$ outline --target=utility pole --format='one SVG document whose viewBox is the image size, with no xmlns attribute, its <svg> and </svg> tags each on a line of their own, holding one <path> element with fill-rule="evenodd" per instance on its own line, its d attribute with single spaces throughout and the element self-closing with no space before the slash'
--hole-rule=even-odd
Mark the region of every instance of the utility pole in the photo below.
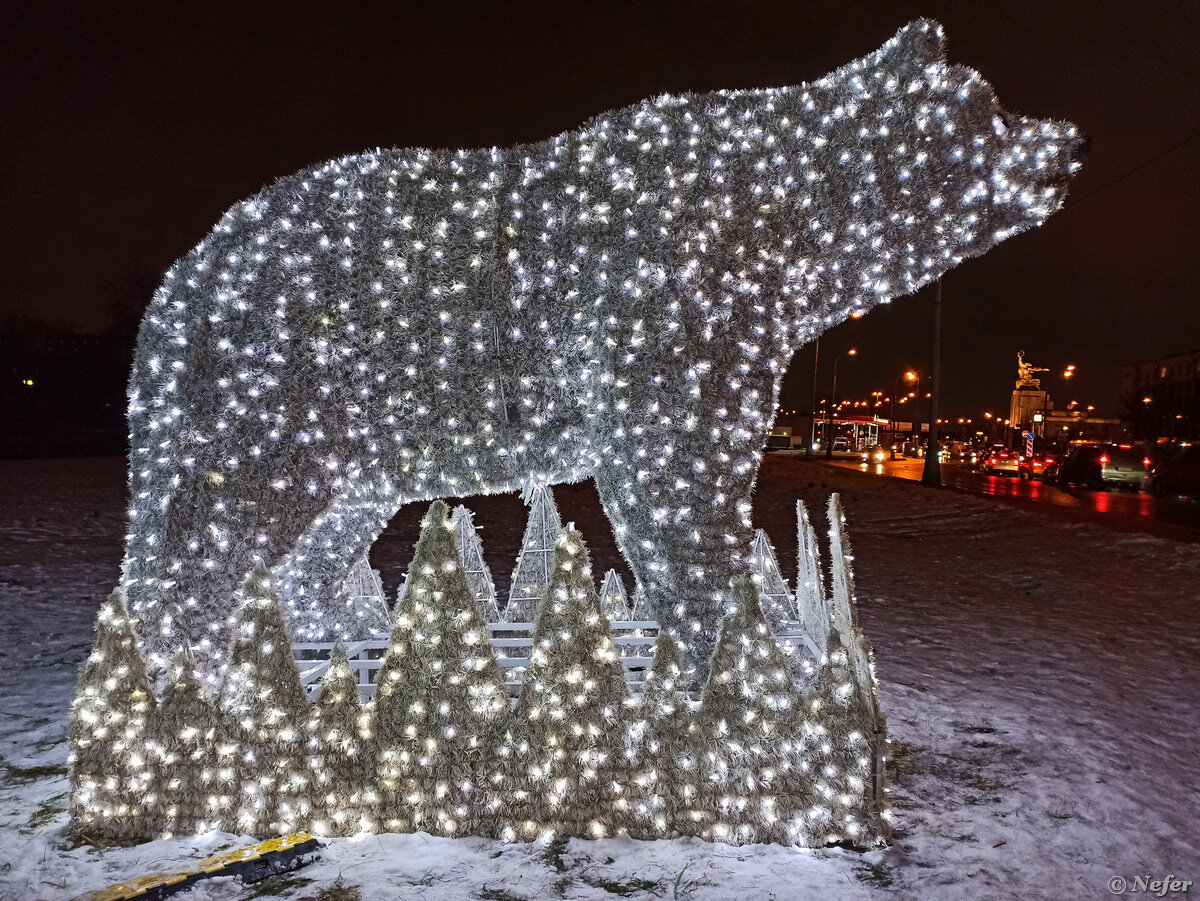
<svg viewBox="0 0 1200 901">
<path fill-rule="evenodd" d="M 942 291 L 942 285 L 940 277 L 935 285 L 931 374 L 930 407 L 930 420 L 922 482 L 933 487 L 941 487 L 940 458 L 937 424 L 938 412 L 938 399 L 940 388 L 940 326 Z"/>
<path fill-rule="evenodd" d="M 814 342 L 814 354 L 810 409 L 810 424 L 809 433 L 806 438 L 806 446 L 805 455 L 806 459 L 811 461 L 814 455 L 813 450 L 813 440 L 815 436 L 815 425 L 817 421 L 816 410 L 818 365 L 819 359 L 819 335 Z"/>
<path fill-rule="evenodd" d="M 828 425 L 826 438 L 825 459 L 833 459 L 833 434 L 834 428 L 833 423 L 836 410 L 836 392 L 838 364 L 843 353 L 854 357 L 857 353 L 856 348 L 852 347 L 846 350 L 840 351 L 834 356 L 830 403 L 827 421 Z"/>
</svg>

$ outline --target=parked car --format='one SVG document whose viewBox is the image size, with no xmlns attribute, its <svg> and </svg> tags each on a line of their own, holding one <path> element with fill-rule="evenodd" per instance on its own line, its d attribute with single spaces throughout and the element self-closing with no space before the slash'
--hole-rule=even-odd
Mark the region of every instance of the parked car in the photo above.
<svg viewBox="0 0 1200 901">
<path fill-rule="evenodd" d="M 991 475 L 1004 472 L 1015 476 L 1019 475 L 1019 456 L 1006 449 L 993 449 L 989 455 L 982 460 L 981 468 L 986 474 Z"/>
<path fill-rule="evenodd" d="M 1073 448 L 1061 462 L 1056 470 L 1049 467 L 1043 473 L 1043 480 L 1063 486 L 1081 485 L 1098 490 L 1107 486 L 1131 488 L 1140 491 L 1149 487 L 1149 468 L 1151 462 L 1142 449 L 1129 445 L 1102 446 L 1098 445 L 1082 445 Z"/>
<path fill-rule="evenodd" d="M 1175 493 L 1200 495 L 1200 444 L 1179 448 L 1173 453 L 1168 453 L 1159 461 L 1151 465 L 1150 474 L 1150 488 L 1155 497 L 1163 497 Z"/>
<path fill-rule="evenodd" d="M 1057 454 L 1047 453 L 1036 453 L 1031 456 L 1021 458 L 1019 465 L 1019 476 L 1023 480 L 1043 479 L 1046 469 L 1058 463 L 1060 458 Z"/>
</svg>

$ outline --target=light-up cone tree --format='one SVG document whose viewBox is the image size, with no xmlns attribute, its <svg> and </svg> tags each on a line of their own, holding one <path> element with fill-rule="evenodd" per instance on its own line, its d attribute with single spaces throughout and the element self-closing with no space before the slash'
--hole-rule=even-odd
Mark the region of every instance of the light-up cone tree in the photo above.
<svg viewBox="0 0 1200 901">
<path fill-rule="evenodd" d="M 423 520 L 405 593 L 395 612 L 391 642 L 378 675 L 370 730 L 377 745 L 382 829 L 395 832 L 426 831 L 437 835 L 494 834 L 495 799 L 487 783 L 495 769 L 498 741 L 511 711 L 502 672 L 490 649 L 487 626 L 472 594 L 460 560 L 458 531 L 444 502 L 436 501 Z"/>
<path fill-rule="evenodd" d="M 167 673 L 167 682 L 150 724 L 149 743 L 154 763 L 156 792 L 158 799 L 155 815 L 156 830 L 164 836 L 201 833 L 221 827 L 226 814 L 235 799 L 234 767 L 220 764 L 218 745 L 230 755 L 229 736 L 221 736 L 223 721 L 201 687 L 194 660 L 185 652 L 180 652 L 173 659 Z"/>
<path fill-rule="evenodd" d="M 886 744 L 886 722 L 878 703 L 878 685 L 875 675 L 872 649 L 859 624 L 854 580 L 853 555 L 848 535 L 846 517 L 837 493 L 830 496 L 828 507 L 830 568 L 830 590 L 828 606 L 830 626 L 825 655 L 831 663 L 842 666 L 840 655 L 845 655 L 844 670 L 837 670 L 838 686 L 847 682 L 852 686 L 853 698 L 847 707 L 846 717 L 856 722 L 850 732 L 860 736 L 865 743 L 868 762 L 866 781 L 868 803 L 860 820 L 861 832 L 847 836 L 856 842 L 879 837 L 887 819 L 879 820 L 879 812 L 887 809 L 884 760 Z M 828 684 L 823 688 L 818 680 L 817 690 L 829 691 Z M 857 747 L 858 739 L 846 738 Z M 819 678 L 829 679 L 823 671 Z"/>
<path fill-rule="evenodd" d="M 630 613 L 629 615 L 632 621 L 650 621 L 654 619 L 652 612 L 649 608 L 645 593 L 639 588 L 635 587 L 633 594 L 629 601 Z"/>
<path fill-rule="evenodd" d="M 604 575 L 600 592 L 601 608 L 611 623 L 629 619 L 630 613 L 627 594 L 620 576 L 615 569 L 609 569 Z"/>
<path fill-rule="evenodd" d="M 529 668 L 519 697 L 513 733 L 521 738 L 508 746 L 511 784 L 529 793 L 514 804 L 514 831 L 526 838 L 531 829 L 542 835 L 552 834 L 597 837 L 611 835 L 628 820 L 627 782 L 631 774 L 626 752 L 630 701 L 624 668 L 617 655 L 594 583 L 588 554 L 580 533 L 569 528 L 561 530 L 555 543 L 552 576 L 536 620 Z"/>
<path fill-rule="evenodd" d="M 803 500 L 798 499 L 796 504 L 797 512 L 798 566 L 796 594 L 796 605 L 801 625 L 813 641 L 820 653 L 824 654 L 826 638 L 830 627 L 827 593 L 820 558 L 820 550 L 814 528 Z"/>
<path fill-rule="evenodd" d="M 704 746 L 699 758 L 700 782 L 694 822 L 705 837 L 734 843 L 803 841 L 806 834 L 803 811 L 812 804 L 801 723 L 801 699 L 788 672 L 788 663 L 763 616 L 755 586 L 748 576 L 733 581 L 732 599 L 736 609 L 723 619 L 696 719 L 696 729 Z"/>
<path fill-rule="evenodd" d="M 326 625 L 328 635 L 335 636 L 335 640 L 348 641 L 369 638 L 382 638 L 390 633 L 391 623 L 379 573 L 371 568 L 368 557 L 364 555 L 352 566 L 341 587 L 329 613 L 329 621 Z"/>
<path fill-rule="evenodd" d="M 753 575 L 758 591 L 763 612 L 768 622 L 777 633 L 791 625 L 797 618 L 795 604 L 787 585 L 782 576 L 774 549 L 764 530 L 758 529 L 755 533 L 754 541 L 752 547 Z"/>
<path fill-rule="evenodd" d="M 873 706 L 876 687 L 874 676 L 871 649 L 859 625 L 853 570 L 853 555 L 847 531 L 845 514 L 838 493 L 830 495 L 828 506 L 830 570 L 830 592 L 828 605 L 831 631 L 838 634 L 854 674 L 856 689 L 863 699 L 864 709 Z"/>
<path fill-rule="evenodd" d="M 804 729 L 812 763 L 815 800 L 809 826 L 813 844 L 849 842 L 862 848 L 886 838 L 887 804 L 877 793 L 882 791 L 882 774 L 875 768 L 882 765 L 882 758 L 876 759 L 874 741 L 882 739 L 882 731 L 875 737 L 867 730 L 884 727 L 877 710 L 865 706 L 863 697 L 858 690 L 853 665 L 835 629 L 828 637 L 827 656 L 813 687 L 804 699 Z"/>
<path fill-rule="evenodd" d="M 149 837 L 154 830 L 152 812 L 158 803 L 153 784 L 153 765 L 146 741 L 155 701 L 146 663 L 121 593 L 113 592 L 101 606 L 95 624 L 96 640 L 79 678 L 69 724 L 69 762 L 71 793 L 71 831 L 78 837 L 128 843 Z"/>
<path fill-rule="evenodd" d="M 504 622 L 533 622 L 537 615 L 537 608 L 551 581 L 554 566 L 555 544 L 562 525 L 551 491 L 548 487 L 537 487 L 532 490 L 529 500 L 529 515 L 518 558 L 512 577 L 508 603 L 503 613 Z"/>
<path fill-rule="evenodd" d="M 310 708 L 269 571 L 259 565 L 245 581 L 243 601 L 235 619 L 230 664 L 220 695 L 220 709 L 241 731 L 236 761 L 239 792 L 233 815 L 234 830 L 248 835 L 265 836 L 293 831 L 306 823 L 310 789 L 305 761 Z"/>
<path fill-rule="evenodd" d="M 495 588 L 489 568 L 484 558 L 482 544 L 471 512 L 464 504 L 454 508 L 451 519 L 458 528 L 460 554 L 466 576 L 472 593 L 486 621 L 495 622 L 500 621 L 500 611 L 498 606 Z"/>
<path fill-rule="evenodd" d="M 310 831 L 324 836 L 343 836 L 372 831 L 375 827 L 379 793 L 376 788 L 375 745 L 364 733 L 366 725 L 356 676 L 350 665 L 344 646 L 338 644 L 332 651 L 328 668 L 322 678 L 319 699 L 312 709 L 309 724 L 310 743 L 307 756 L 311 800 Z"/>
<path fill-rule="evenodd" d="M 654 839 L 688 831 L 688 826 L 680 827 L 679 820 L 687 815 L 695 802 L 697 773 L 694 735 L 690 734 L 691 718 L 687 702 L 682 692 L 686 681 L 682 651 L 674 637 L 664 630 L 660 632 L 655 645 L 654 661 L 646 678 L 638 704 L 631 712 L 631 732 L 635 772 L 630 789 L 629 833 L 633 838 Z"/>
</svg>

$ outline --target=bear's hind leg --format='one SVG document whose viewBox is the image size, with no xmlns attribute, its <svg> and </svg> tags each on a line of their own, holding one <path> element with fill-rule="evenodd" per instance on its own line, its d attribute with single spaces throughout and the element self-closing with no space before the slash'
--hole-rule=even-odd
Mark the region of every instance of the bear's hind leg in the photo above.
<svg viewBox="0 0 1200 901">
<path fill-rule="evenodd" d="M 368 493 L 357 496 L 346 496 L 336 499 L 314 519 L 276 570 L 286 620 L 294 641 L 351 641 L 367 638 L 370 627 L 378 628 L 381 623 L 363 623 L 339 598 L 339 590 L 352 565 L 364 556 L 401 505 L 403 499 L 396 493 Z"/>
</svg>

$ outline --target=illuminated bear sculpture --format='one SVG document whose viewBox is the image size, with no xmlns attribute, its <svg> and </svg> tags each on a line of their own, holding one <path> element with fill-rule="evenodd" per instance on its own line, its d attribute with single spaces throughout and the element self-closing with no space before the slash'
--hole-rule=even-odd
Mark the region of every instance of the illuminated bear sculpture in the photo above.
<svg viewBox="0 0 1200 901">
<path fill-rule="evenodd" d="M 529 146 L 458 151 L 378 150 L 333 161 L 281 180 L 229 210 L 209 236 L 170 269 L 142 324 L 130 387 L 131 517 L 123 584 L 156 671 L 179 645 L 219 664 L 238 589 L 259 558 L 274 569 L 294 637 L 328 641 L 340 584 L 400 505 L 412 501 L 510 491 L 592 478 L 650 611 L 681 636 L 695 663 L 710 653 L 733 575 L 749 569 L 751 494 L 782 377 L 795 350 L 852 313 L 916 290 L 959 262 L 1041 222 L 1061 205 L 1083 141 L 1071 125 L 1008 116 L 977 72 L 945 63 L 940 25 L 922 20 L 906 27 L 879 50 L 810 85 L 661 97 L 596 117 L 577 129 Z"/>
</svg>

